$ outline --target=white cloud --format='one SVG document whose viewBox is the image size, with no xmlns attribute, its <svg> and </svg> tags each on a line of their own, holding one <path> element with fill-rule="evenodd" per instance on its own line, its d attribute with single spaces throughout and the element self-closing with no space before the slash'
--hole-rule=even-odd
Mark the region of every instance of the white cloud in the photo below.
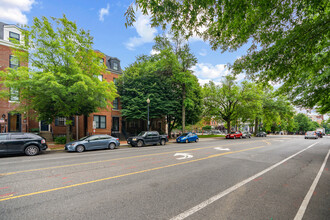
<svg viewBox="0 0 330 220">
<path fill-rule="evenodd" d="M 101 8 L 99 11 L 99 19 L 100 21 L 104 21 L 104 16 L 109 14 L 110 5 L 108 4 L 107 3 L 107 8 Z"/>
<path fill-rule="evenodd" d="M 219 85 L 221 84 L 221 80 L 223 80 L 223 77 L 230 74 L 231 73 L 229 69 L 227 68 L 225 64 L 221 64 L 213 65 L 209 63 L 199 63 L 194 66 L 191 69 L 198 79 L 200 84 L 203 85 L 207 83 L 212 80 L 215 84 Z M 238 82 L 243 81 L 245 78 L 245 74 L 240 74 L 236 76 L 236 77 Z"/>
<path fill-rule="evenodd" d="M 211 80 L 209 79 L 204 80 L 202 79 L 198 79 L 200 85 L 202 86 L 209 83 Z M 217 85 L 221 85 L 221 82 L 219 81 L 215 81 L 213 82 Z"/>
<path fill-rule="evenodd" d="M 32 6 L 35 2 L 34 0 L 0 0 L 0 20 L 5 22 L 9 22 L 23 24 L 27 24 L 28 20 L 26 16 L 23 12 L 28 12 L 31 10 Z"/>
<path fill-rule="evenodd" d="M 150 55 L 155 55 L 160 53 L 160 51 L 152 49 L 150 52 Z"/>
<path fill-rule="evenodd" d="M 136 30 L 139 36 L 140 37 L 134 37 L 130 38 L 128 42 L 125 43 L 126 48 L 130 50 L 133 50 L 137 47 L 143 45 L 144 43 L 148 43 L 153 42 L 153 40 L 157 33 L 156 29 L 151 27 L 150 24 L 150 16 L 143 15 L 141 11 L 137 11 L 136 14 L 136 22 L 134 22 L 133 26 Z"/>
<path fill-rule="evenodd" d="M 208 55 L 207 54 L 207 53 L 206 49 L 201 49 L 201 52 L 200 50 L 199 55 L 204 56 Z"/>
<path fill-rule="evenodd" d="M 231 73 L 230 72 L 226 66 L 225 64 L 220 64 L 214 65 L 207 63 L 199 63 L 192 67 L 192 71 L 193 70 L 195 75 L 200 79 L 207 80 L 205 79 L 218 81 L 222 79 L 222 77 L 227 75 Z"/>
</svg>

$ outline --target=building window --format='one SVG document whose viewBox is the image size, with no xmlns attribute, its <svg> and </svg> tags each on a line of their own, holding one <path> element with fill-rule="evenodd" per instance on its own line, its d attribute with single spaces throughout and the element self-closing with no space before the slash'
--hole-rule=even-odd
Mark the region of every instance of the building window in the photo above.
<svg viewBox="0 0 330 220">
<path fill-rule="evenodd" d="M 107 128 L 106 127 L 106 116 L 95 115 L 94 118 L 94 120 L 96 124 L 96 128 L 103 129 Z"/>
<path fill-rule="evenodd" d="M 103 81 L 103 75 L 98 75 L 97 78 L 101 81 Z"/>
<path fill-rule="evenodd" d="M 113 81 L 116 86 L 117 84 L 117 78 L 113 78 Z"/>
<path fill-rule="evenodd" d="M 9 100 L 12 101 L 19 101 L 19 91 L 17 89 L 11 88 L 10 89 L 10 96 Z"/>
<path fill-rule="evenodd" d="M 119 131 L 119 117 L 112 117 L 112 131 Z"/>
<path fill-rule="evenodd" d="M 19 67 L 19 61 L 17 57 L 10 55 L 9 60 L 9 67 L 11 68 L 15 68 Z"/>
<path fill-rule="evenodd" d="M 100 58 L 100 63 L 99 64 L 100 66 L 104 65 L 104 59 L 102 58 Z"/>
<path fill-rule="evenodd" d="M 55 126 L 66 126 L 66 117 L 56 117 L 55 120 Z M 70 125 L 74 126 L 75 125 L 75 121 L 74 119 L 76 118 L 72 117 L 72 124 Z"/>
<path fill-rule="evenodd" d="M 66 124 L 66 118 L 64 117 L 56 117 L 55 122 L 55 126 L 65 126 Z"/>
<path fill-rule="evenodd" d="M 113 65 L 113 69 L 118 70 L 119 70 L 119 66 L 117 62 L 114 62 Z"/>
<path fill-rule="evenodd" d="M 113 103 L 113 109 L 118 110 L 118 98 L 115 98 L 114 102 Z"/>
<path fill-rule="evenodd" d="M 20 35 L 16 33 L 12 32 L 9 32 L 9 39 L 12 43 L 13 40 L 11 39 L 17 39 L 15 40 L 20 41 Z"/>
</svg>

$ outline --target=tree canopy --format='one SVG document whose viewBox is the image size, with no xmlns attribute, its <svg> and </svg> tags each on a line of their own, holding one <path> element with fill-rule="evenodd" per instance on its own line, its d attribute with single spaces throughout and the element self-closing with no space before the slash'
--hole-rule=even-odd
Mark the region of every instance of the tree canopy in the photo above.
<svg viewBox="0 0 330 220">
<path fill-rule="evenodd" d="M 251 44 L 247 54 L 236 60 L 232 67 L 233 73 L 238 74 L 243 71 L 253 79 L 266 83 L 278 83 L 282 85 L 279 93 L 288 95 L 295 104 L 305 107 L 317 107 L 321 113 L 330 112 L 330 98 L 329 41 L 330 5 L 328 0 L 277 0 L 243 1 L 239 0 L 225 1 L 190 1 L 186 0 L 180 1 L 164 0 L 160 1 L 146 0 L 135 0 L 136 6 L 140 8 L 143 14 L 151 14 L 151 26 L 160 26 L 165 29 L 169 27 L 174 34 L 183 36 L 187 39 L 195 34 L 209 42 L 213 50 L 234 51 L 247 43 Z M 132 25 L 135 20 L 134 5 L 130 5 L 126 13 L 127 25 Z"/>
<path fill-rule="evenodd" d="M 201 89 L 197 78 L 187 70 L 183 71 L 183 66 L 178 57 L 167 43 L 162 47 L 160 43 L 156 43 L 156 49 L 159 53 L 149 56 L 141 56 L 125 70 L 123 75 L 119 77 L 118 84 L 118 90 L 121 97 L 122 109 L 122 116 L 128 120 L 141 119 L 147 119 L 147 110 L 146 99 L 150 98 L 150 118 L 157 118 L 166 117 L 169 127 L 169 134 L 175 126 L 182 124 L 182 105 L 184 104 L 187 117 L 185 121 L 190 124 L 196 123 L 199 119 L 201 111 Z M 183 91 L 182 82 L 187 83 L 186 96 L 183 100 L 182 91 Z M 159 38 L 163 43 L 164 38 Z"/>
<path fill-rule="evenodd" d="M 102 55 L 95 52 L 92 47 L 93 39 L 87 31 L 78 28 L 76 24 L 68 20 L 64 14 L 63 18 L 50 18 L 42 17 L 41 19 L 35 18 L 31 27 L 27 27 L 24 33 L 25 45 L 16 45 L 19 49 L 15 51 L 15 56 L 22 62 L 29 62 L 30 67 L 21 66 L 17 68 L 10 68 L 5 72 L 1 72 L 0 78 L 3 82 L 5 87 L 19 90 L 20 96 L 20 106 L 26 111 L 30 109 L 34 110 L 39 120 L 43 120 L 51 123 L 55 117 L 66 117 L 68 125 L 72 116 L 77 115 L 86 115 L 98 111 L 99 108 L 107 108 L 117 95 L 115 85 L 106 81 L 101 81 L 96 77 L 105 71 L 105 65 L 100 65 L 100 60 Z M 3 94 L 8 97 L 8 90 L 2 90 Z M 69 140 L 70 132 L 67 128 L 67 140 Z"/>
</svg>

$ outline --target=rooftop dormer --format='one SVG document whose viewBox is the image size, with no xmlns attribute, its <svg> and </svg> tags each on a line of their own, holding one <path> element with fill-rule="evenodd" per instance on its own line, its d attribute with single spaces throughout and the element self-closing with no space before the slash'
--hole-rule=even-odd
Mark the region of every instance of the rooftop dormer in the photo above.
<svg viewBox="0 0 330 220">
<path fill-rule="evenodd" d="M 22 35 L 22 29 L 18 27 L 15 25 L 6 24 L 2 22 L 0 22 L 0 43 L 7 46 L 13 46 L 13 39 L 20 41 L 21 45 L 24 41 L 24 39 Z"/>
</svg>

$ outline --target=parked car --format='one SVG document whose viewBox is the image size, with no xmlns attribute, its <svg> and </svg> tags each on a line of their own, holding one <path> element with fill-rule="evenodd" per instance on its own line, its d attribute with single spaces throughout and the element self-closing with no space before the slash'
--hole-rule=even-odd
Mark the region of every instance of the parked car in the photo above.
<svg viewBox="0 0 330 220">
<path fill-rule="evenodd" d="M 161 135 L 156 131 L 142 131 L 141 133 L 136 136 L 128 138 L 127 141 L 128 145 L 129 144 L 133 147 L 138 146 L 136 147 L 141 147 L 145 145 L 158 145 L 156 144 L 165 145 L 167 141 L 168 143 L 168 139 L 167 135 Z"/>
<path fill-rule="evenodd" d="M 256 135 L 256 137 L 266 137 L 267 136 L 266 132 L 258 132 Z"/>
<path fill-rule="evenodd" d="M 76 141 L 74 141 L 70 142 L 65 145 L 65 150 L 68 151 L 75 151 L 80 153 L 87 150 L 104 149 L 111 149 L 118 148 L 120 145 L 119 139 L 111 136 L 109 135 L 91 135 L 82 138 Z"/>
<path fill-rule="evenodd" d="M 178 143 L 182 143 L 197 142 L 199 141 L 199 139 L 197 135 L 197 134 L 190 132 L 188 133 L 184 133 L 176 139 L 177 144 Z"/>
<path fill-rule="evenodd" d="M 240 131 L 235 131 L 237 132 L 230 132 L 230 133 L 226 135 L 226 139 L 230 139 L 231 138 L 235 139 L 238 138 L 242 138 L 242 134 L 243 135 Z"/>
<path fill-rule="evenodd" d="M 318 139 L 319 138 L 318 134 L 314 131 L 307 131 L 305 134 L 305 139 Z"/>
<path fill-rule="evenodd" d="M 242 138 L 251 138 L 251 133 L 246 131 L 242 133 Z"/>
<path fill-rule="evenodd" d="M 46 140 L 40 136 L 35 134 L 27 133 L 0 133 L 0 153 L 7 154 L 24 153 L 28 156 L 33 156 L 38 155 L 40 151 L 48 149 L 47 148 Z"/>
</svg>

